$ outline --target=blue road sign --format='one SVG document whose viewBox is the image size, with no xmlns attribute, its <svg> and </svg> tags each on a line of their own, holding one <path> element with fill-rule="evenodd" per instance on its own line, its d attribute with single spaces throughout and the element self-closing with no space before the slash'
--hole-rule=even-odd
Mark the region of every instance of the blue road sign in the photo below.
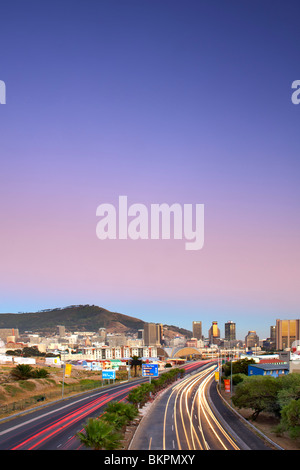
<svg viewBox="0 0 300 470">
<path fill-rule="evenodd" d="M 142 376 L 147 377 L 158 377 L 158 364 L 143 364 L 142 367 Z"/>
<path fill-rule="evenodd" d="M 114 379 L 116 378 L 116 374 L 115 370 L 103 370 L 102 373 L 102 379 Z"/>
</svg>

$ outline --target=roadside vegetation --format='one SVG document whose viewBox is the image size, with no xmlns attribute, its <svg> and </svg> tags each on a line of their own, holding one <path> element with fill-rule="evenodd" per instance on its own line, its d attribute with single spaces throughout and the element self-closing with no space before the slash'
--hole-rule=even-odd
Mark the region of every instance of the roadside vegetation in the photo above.
<svg viewBox="0 0 300 470">
<path fill-rule="evenodd" d="M 184 369 L 174 368 L 160 375 L 160 377 L 152 380 L 151 383 L 145 383 L 134 389 L 129 393 L 128 397 L 128 401 L 133 404 L 138 408 L 144 406 L 147 401 L 152 397 L 153 397 L 160 391 L 171 384 L 179 378 L 183 377 L 184 373 Z"/>
<path fill-rule="evenodd" d="M 63 377 L 63 367 L 45 365 L 42 358 L 39 364 L 29 365 L 31 364 L 0 365 L 0 418 L 31 408 L 43 402 L 48 403 L 62 397 L 62 385 L 64 380 L 64 395 L 66 396 L 109 385 L 109 381 L 102 380 L 102 376 L 101 371 L 80 370 L 73 367 L 70 376 Z M 127 371 L 116 371 L 116 383 L 127 379 L 128 375 Z"/>
<path fill-rule="evenodd" d="M 35 379 L 42 378 L 46 378 L 49 376 L 49 372 L 44 368 L 34 368 L 31 366 L 27 364 L 19 364 L 10 371 L 10 374 L 13 380 L 26 380 L 34 378 Z"/>
<path fill-rule="evenodd" d="M 77 436 L 85 447 L 94 449 L 95 450 L 110 450 L 119 449 L 127 426 L 137 417 L 138 413 L 136 407 L 129 403 L 115 402 L 110 402 L 107 406 L 106 410 L 103 415 L 97 418 L 92 418 L 88 419 L 83 431 L 78 433 Z"/>
<path fill-rule="evenodd" d="M 83 431 L 77 434 L 78 437 L 83 445 L 94 450 L 110 450 L 119 449 L 122 445 L 126 429 L 139 415 L 139 409 L 146 404 L 149 400 L 154 398 L 157 393 L 173 383 L 178 379 L 183 377 L 185 372 L 184 369 L 176 368 L 168 371 L 160 375 L 160 377 L 152 380 L 151 383 L 143 383 L 130 392 L 127 398 L 128 403 L 116 402 L 110 402 L 105 411 L 100 417 L 88 419 Z"/>
<path fill-rule="evenodd" d="M 278 377 L 266 376 L 247 376 L 247 369 L 250 361 L 245 360 L 232 362 L 232 376 L 233 390 L 232 401 L 233 405 L 239 409 L 252 409 L 251 420 L 256 421 L 259 415 L 264 412 L 276 418 L 278 424 L 273 428 L 273 432 L 279 435 L 287 434 L 291 439 L 298 439 L 300 436 L 300 374 L 292 373 Z M 226 363 L 223 367 L 224 374 L 223 379 L 230 376 L 231 363 Z"/>
</svg>

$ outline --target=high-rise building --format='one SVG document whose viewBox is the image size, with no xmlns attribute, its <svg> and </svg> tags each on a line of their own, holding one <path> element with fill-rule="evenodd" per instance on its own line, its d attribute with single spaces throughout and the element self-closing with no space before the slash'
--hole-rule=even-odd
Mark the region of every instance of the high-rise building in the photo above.
<svg viewBox="0 0 300 470">
<path fill-rule="evenodd" d="M 157 324 L 157 330 L 158 340 L 157 345 L 162 345 L 163 343 L 163 325 L 161 324 Z"/>
<path fill-rule="evenodd" d="M 14 338 L 17 339 L 19 338 L 19 329 L 13 328 L 1 328 L 0 331 L 0 339 L 4 341 L 5 342 L 7 341 L 7 337 L 10 336 L 16 337 Z"/>
<path fill-rule="evenodd" d="M 144 345 L 146 346 L 161 345 L 162 343 L 163 329 L 163 325 L 161 324 L 149 323 L 145 323 L 144 326 Z"/>
<path fill-rule="evenodd" d="M 279 350 L 292 347 L 293 342 L 299 341 L 300 337 L 300 319 L 288 320 L 282 320 L 276 319 L 276 349 Z"/>
<path fill-rule="evenodd" d="M 99 336 L 101 341 L 104 342 L 106 341 L 107 334 L 106 333 L 106 329 L 104 328 L 99 328 L 98 333 Z"/>
<path fill-rule="evenodd" d="M 144 329 L 139 329 L 137 333 L 137 337 L 139 340 L 143 340 L 144 338 Z"/>
<path fill-rule="evenodd" d="M 253 331 L 249 331 L 247 336 L 245 338 L 245 347 L 248 348 L 254 348 L 259 346 L 259 338 L 257 334 L 256 335 L 256 331 L 252 330 Z"/>
<path fill-rule="evenodd" d="M 225 323 L 225 340 L 228 341 L 235 341 L 236 339 L 236 325 L 234 322 L 230 321 L 229 321 Z"/>
<path fill-rule="evenodd" d="M 193 338 L 197 338 L 198 340 L 202 340 L 202 322 L 200 321 L 193 321 Z"/>
<path fill-rule="evenodd" d="M 210 328 L 208 333 L 209 339 L 209 343 L 212 344 L 217 344 L 219 339 L 220 339 L 220 331 L 218 327 L 218 323 L 215 321 L 213 321 L 212 324 L 211 328 Z"/>
<path fill-rule="evenodd" d="M 59 337 L 64 337 L 65 335 L 65 326 L 61 325 L 59 325 L 57 326 L 58 330 L 58 333 Z"/>
<path fill-rule="evenodd" d="M 270 326 L 270 339 L 271 343 L 274 343 L 275 345 L 276 341 L 276 326 Z"/>
</svg>

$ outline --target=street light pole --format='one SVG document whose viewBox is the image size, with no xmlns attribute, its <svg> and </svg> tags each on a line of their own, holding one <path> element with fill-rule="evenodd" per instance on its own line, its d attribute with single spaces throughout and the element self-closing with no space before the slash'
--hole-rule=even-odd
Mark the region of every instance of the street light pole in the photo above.
<svg viewBox="0 0 300 470">
<path fill-rule="evenodd" d="M 231 396 L 231 404 L 232 402 L 232 355 L 231 358 L 231 374 L 230 378 L 231 382 L 230 386 Z"/>
<path fill-rule="evenodd" d="M 64 393 L 64 389 L 65 373 L 65 351 L 62 353 L 64 354 L 63 367 L 63 375 L 62 390 L 62 398 L 63 400 Z"/>
</svg>

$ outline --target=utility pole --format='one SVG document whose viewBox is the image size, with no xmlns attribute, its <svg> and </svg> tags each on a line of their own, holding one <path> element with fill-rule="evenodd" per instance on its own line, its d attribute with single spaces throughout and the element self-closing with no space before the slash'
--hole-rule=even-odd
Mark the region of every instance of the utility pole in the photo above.
<svg viewBox="0 0 300 470">
<path fill-rule="evenodd" d="M 63 365 L 63 375 L 62 390 L 62 398 L 63 400 L 64 393 L 64 389 L 65 373 L 65 351 L 63 351 L 64 356 Z"/>
<path fill-rule="evenodd" d="M 231 399 L 231 405 L 232 403 L 232 354 L 231 357 L 231 374 L 230 378 L 231 382 L 230 385 Z"/>
</svg>

